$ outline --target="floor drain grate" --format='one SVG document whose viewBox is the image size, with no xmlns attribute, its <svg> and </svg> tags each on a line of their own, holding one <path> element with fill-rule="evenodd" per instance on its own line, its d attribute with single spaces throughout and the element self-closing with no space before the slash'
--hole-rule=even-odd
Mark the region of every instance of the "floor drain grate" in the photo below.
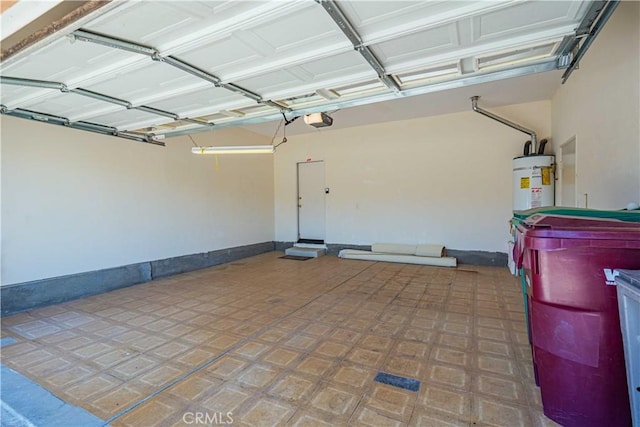
<svg viewBox="0 0 640 427">
<path fill-rule="evenodd" d="M 374 381 L 411 391 L 416 392 L 420 389 L 420 381 L 415 379 L 403 377 L 387 373 L 379 372 L 374 379 Z"/>
</svg>

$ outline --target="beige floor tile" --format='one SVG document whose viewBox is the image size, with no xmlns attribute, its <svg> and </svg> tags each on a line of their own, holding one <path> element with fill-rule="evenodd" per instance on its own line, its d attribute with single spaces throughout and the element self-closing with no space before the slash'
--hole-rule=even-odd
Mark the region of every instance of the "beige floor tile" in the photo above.
<svg viewBox="0 0 640 427">
<path fill-rule="evenodd" d="M 478 368 L 483 371 L 512 377 L 518 375 L 517 366 L 515 361 L 506 358 L 489 355 L 481 354 L 477 356 Z"/>
<path fill-rule="evenodd" d="M 233 378 L 237 375 L 250 364 L 250 362 L 233 356 L 224 356 L 214 362 L 206 368 L 206 371 L 216 378 L 223 380 L 229 380 Z"/>
<path fill-rule="evenodd" d="M 358 346 L 373 350 L 379 352 L 386 352 L 392 347 L 393 341 L 390 337 L 374 335 L 364 335 L 358 343 Z"/>
<path fill-rule="evenodd" d="M 238 419 L 240 425 L 253 426 L 285 426 L 295 411 L 295 407 L 283 402 L 264 397 L 258 399 L 255 403 L 245 409 Z"/>
<path fill-rule="evenodd" d="M 362 400 L 360 405 L 380 415 L 398 420 L 402 422 L 406 423 L 410 420 L 417 398 L 417 393 L 382 384 L 375 384 L 368 393 Z"/>
<path fill-rule="evenodd" d="M 35 347 L 32 351 L 24 352 L 18 357 L 13 358 L 9 359 L 4 359 L 4 362 L 8 364 L 13 367 L 20 369 L 25 369 L 31 366 L 36 365 L 56 357 L 56 353 L 51 351 L 46 350 L 41 348 Z"/>
<path fill-rule="evenodd" d="M 315 348 L 314 353 L 318 355 L 333 359 L 342 359 L 350 350 L 352 346 L 348 345 L 342 344 L 332 340 L 326 340 L 319 345 Z"/>
<path fill-rule="evenodd" d="M 124 348 L 119 348 L 99 356 L 93 359 L 91 363 L 102 369 L 106 369 L 110 367 L 124 362 L 138 356 L 139 352 L 130 349 Z"/>
<path fill-rule="evenodd" d="M 271 328 L 256 337 L 262 341 L 273 343 L 278 342 L 288 337 L 291 332 L 290 331 L 277 328 Z"/>
<path fill-rule="evenodd" d="M 283 345 L 297 350 L 304 351 L 310 351 L 319 344 L 316 338 L 311 336 L 300 334 L 302 333 L 296 333 L 286 341 L 285 341 Z"/>
<path fill-rule="evenodd" d="M 182 401 L 166 399 L 160 396 L 150 400 L 131 411 L 110 424 L 115 427 L 124 426 L 130 427 L 149 426 L 171 425 L 181 421 L 185 413 L 190 412 L 191 408 Z"/>
<path fill-rule="evenodd" d="M 181 367 L 177 367 L 164 364 L 140 376 L 139 382 L 152 386 L 157 390 L 175 380 L 186 372 Z"/>
<path fill-rule="evenodd" d="M 271 348 L 270 344 L 257 341 L 249 341 L 241 346 L 234 350 L 233 349 L 233 353 L 250 360 L 256 360 L 259 356 L 267 351 Z"/>
<path fill-rule="evenodd" d="M 527 407 L 518 405 L 503 401 L 480 396 L 474 396 L 473 403 L 473 411 L 472 418 L 475 422 L 486 425 L 500 427 L 507 425 L 514 425 L 526 427 L 532 426 L 532 422 L 528 412 Z"/>
<path fill-rule="evenodd" d="M 295 374 L 290 373 L 283 376 L 277 381 L 273 385 L 270 389 L 267 394 L 273 397 L 284 401 L 288 401 L 300 405 L 306 403 L 310 395 L 317 386 L 317 382 Z"/>
<path fill-rule="evenodd" d="M 431 381 L 435 384 L 440 384 L 449 387 L 464 390 L 470 390 L 470 376 L 469 372 L 462 368 L 453 365 L 433 364 L 427 369 L 427 381 Z"/>
<path fill-rule="evenodd" d="M 421 427 L 425 426 L 432 427 L 468 427 L 473 425 L 477 425 L 477 423 L 473 423 L 469 421 L 469 418 L 441 414 L 419 408 L 415 409 L 409 424 L 410 426 Z"/>
<path fill-rule="evenodd" d="M 97 373 L 97 370 L 86 366 L 75 364 L 66 367 L 59 371 L 42 378 L 42 380 L 48 388 L 55 390 L 60 389 L 66 389 L 73 384 L 81 381 Z"/>
<path fill-rule="evenodd" d="M 432 359 L 436 362 L 442 362 L 463 367 L 466 367 L 470 365 L 470 354 L 467 352 L 455 349 L 445 347 L 435 346 L 431 351 Z"/>
<path fill-rule="evenodd" d="M 527 404 L 526 392 L 523 386 L 518 380 L 486 374 L 478 374 L 474 382 L 474 392 L 516 403 L 523 405 Z"/>
<path fill-rule="evenodd" d="M 125 409 L 129 406 L 147 396 L 145 390 L 137 390 L 130 385 L 122 385 L 105 394 L 91 403 L 91 408 L 95 415 L 103 419 L 107 419 Z"/>
<path fill-rule="evenodd" d="M 358 341 L 362 335 L 362 334 L 355 331 L 350 330 L 338 327 L 329 336 L 339 342 L 346 343 L 354 343 Z"/>
<path fill-rule="evenodd" d="M 181 381 L 167 390 L 168 395 L 178 398 L 193 402 L 197 402 L 215 393 L 219 388 L 223 382 L 222 380 L 209 376 L 205 371 L 201 371 Z"/>
<path fill-rule="evenodd" d="M 486 354 L 509 358 L 513 358 L 515 354 L 514 350 L 510 343 L 493 341 L 482 339 L 477 339 L 477 351 L 481 353 Z M 531 351 L 529 346 L 527 346 L 527 352 Z"/>
<path fill-rule="evenodd" d="M 350 417 L 360 399 L 360 396 L 354 395 L 351 389 L 341 387 L 337 385 L 324 383 L 320 387 L 314 394 L 310 403 L 315 409 L 323 412 L 335 418 L 336 422 L 345 421 Z"/>
<path fill-rule="evenodd" d="M 68 369 L 77 364 L 77 362 L 72 358 L 66 358 L 62 356 L 60 357 L 46 359 L 40 363 L 26 367 L 25 370 L 31 377 L 39 379 L 44 379 L 52 375 L 63 370 Z M 11 365 L 13 362 L 10 362 L 10 367 Z"/>
<path fill-rule="evenodd" d="M 324 420 L 322 416 L 320 416 L 311 413 L 307 408 L 303 408 L 298 410 L 294 416 L 289 420 L 289 425 L 296 427 L 333 427 L 336 425 L 334 423 Z"/>
<path fill-rule="evenodd" d="M 379 426 L 400 427 L 406 424 L 398 420 L 387 415 L 381 414 L 374 409 L 372 409 L 364 405 L 360 405 L 350 420 L 349 425 L 360 426 L 381 427 Z"/>
<path fill-rule="evenodd" d="M 240 374 L 233 380 L 245 388 L 256 389 L 263 389 L 270 385 L 282 370 L 266 365 L 256 364 L 251 365 Z"/>
<path fill-rule="evenodd" d="M 432 347 L 423 342 L 419 342 L 406 340 L 401 340 L 396 343 L 392 352 L 394 354 L 412 358 L 420 358 L 426 360 Z"/>
<path fill-rule="evenodd" d="M 1 334 L 16 338 L 19 342 L 2 348 L 2 362 L 53 391 L 61 397 L 105 419 L 115 415 L 112 426 L 192 426 L 195 420 L 182 418 L 187 413 L 220 417 L 230 413 L 236 425 L 363 425 L 378 426 L 405 425 L 426 426 L 513 425 L 555 426 L 542 413 L 539 389 L 535 386 L 519 282 L 503 268 L 462 265 L 455 269 L 345 260 L 327 256 L 303 264 L 278 259 L 279 253 L 270 253 L 243 260 L 3 318 Z M 378 370 L 423 381 L 417 394 L 372 381 Z M 150 399 L 124 415 L 121 411 L 146 398 Z"/>
<path fill-rule="evenodd" d="M 333 361 L 329 359 L 316 356 L 307 355 L 307 356 L 303 358 L 297 366 L 296 365 L 295 371 L 304 374 L 319 377 L 324 377 L 329 375 L 335 368 Z"/>
<path fill-rule="evenodd" d="M 471 411 L 471 393 L 458 389 L 448 388 L 445 386 L 438 386 L 425 384 L 419 392 L 418 404 L 424 411 L 434 413 L 440 414 L 461 419 L 468 419 Z"/>
<path fill-rule="evenodd" d="M 98 374 L 98 375 L 85 378 L 75 382 L 70 387 L 65 389 L 64 393 L 72 398 L 77 402 L 90 401 L 100 396 L 122 384 L 122 381 L 112 376 L 104 374 Z"/>
<path fill-rule="evenodd" d="M 302 354 L 301 352 L 291 350 L 284 348 L 277 348 L 266 353 L 262 358 L 262 361 L 271 364 L 284 368 L 292 366 Z"/>
</svg>

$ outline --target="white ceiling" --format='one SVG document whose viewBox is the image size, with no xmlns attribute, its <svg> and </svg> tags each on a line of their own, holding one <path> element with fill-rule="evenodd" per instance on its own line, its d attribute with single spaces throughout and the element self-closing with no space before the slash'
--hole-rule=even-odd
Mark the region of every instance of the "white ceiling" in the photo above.
<svg viewBox="0 0 640 427">
<path fill-rule="evenodd" d="M 469 96 L 480 95 L 488 107 L 550 98 L 560 82 L 558 67 L 558 46 L 565 37 L 572 36 L 590 7 L 590 1 L 320 1 L 235 1 L 116 1 L 5 60 L 0 65 L 2 80 L 0 99 L 6 113 L 16 112 L 18 116 L 74 124 L 87 123 L 128 135 L 169 136 L 228 126 L 243 126 L 271 136 L 283 111 L 289 119 L 313 111 L 335 111 L 333 128 L 452 112 L 470 109 Z M 299 120 L 286 129 L 292 133 L 312 131 Z"/>
</svg>

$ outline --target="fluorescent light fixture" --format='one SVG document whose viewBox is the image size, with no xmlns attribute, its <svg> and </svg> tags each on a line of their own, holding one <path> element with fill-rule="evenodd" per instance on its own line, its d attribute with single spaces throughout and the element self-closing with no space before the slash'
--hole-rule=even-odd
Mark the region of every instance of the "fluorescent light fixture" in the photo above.
<svg viewBox="0 0 640 427">
<path fill-rule="evenodd" d="M 204 147 L 192 147 L 192 153 L 195 154 L 270 154 L 274 152 L 274 147 L 271 145 L 260 145 L 256 146 L 226 146 Z"/>
<path fill-rule="evenodd" d="M 332 125 L 333 119 L 324 112 L 310 114 L 304 115 L 304 120 L 306 124 L 313 126 L 317 128 L 322 127 L 327 127 Z"/>
</svg>

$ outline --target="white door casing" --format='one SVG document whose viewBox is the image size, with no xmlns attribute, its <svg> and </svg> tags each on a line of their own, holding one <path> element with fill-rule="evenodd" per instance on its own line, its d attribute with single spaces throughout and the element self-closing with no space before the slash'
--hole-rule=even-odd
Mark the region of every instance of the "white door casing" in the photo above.
<svg viewBox="0 0 640 427">
<path fill-rule="evenodd" d="M 558 160 L 559 172 L 559 201 L 558 205 L 569 207 L 578 207 L 577 169 L 576 154 L 576 139 L 575 136 L 560 146 L 559 161 Z"/>
<path fill-rule="evenodd" d="M 323 160 L 310 162 L 298 163 L 298 239 L 320 240 L 324 242 L 325 234 L 325 173 Z"/>
</svg>

